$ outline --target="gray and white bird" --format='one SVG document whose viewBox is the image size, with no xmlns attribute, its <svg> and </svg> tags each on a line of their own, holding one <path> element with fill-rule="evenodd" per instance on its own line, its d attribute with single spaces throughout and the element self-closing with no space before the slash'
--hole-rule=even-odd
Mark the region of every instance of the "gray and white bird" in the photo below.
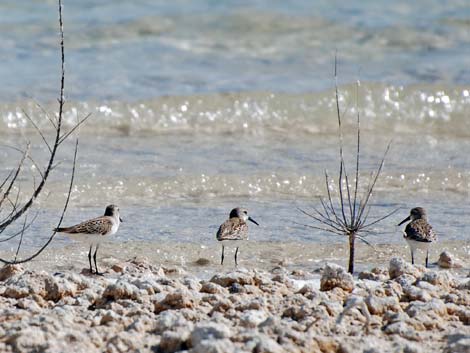
<svg viewBox="0 0 470 353">
<path fill-rule="evenodd" d="M 101 242 L 105 237 L 113 235 L 117 232 L 122 221 L 119 212 L 119 208 L 113 204 L 106 207 L 104 215 L 99 217 L 88 220 L 73 226 L 56 228 L 54 230 L 55 232 L 64 233 L 69 237 L 75 240 L 86 242 L 90 245 L 88 256 L 90 268 L 90 272 L 98 275 L 102 275 L 98 270 L 96 258 L 98 249 Z M 93 272 L 91 259 L 92 249 L 95 245 L 95 251 L 93 256 L 95 267 L 95 272 Z"/>
<path fill-rule="evenodd" d="M 239 247 L 238 245 L 240 241 L 248 240 L 248 228 L 247 221 L 250 221 L 257 225 L 259 225 L 255 220 L 248 216 L 248 211 L 243 208 L 235 208 L 230 212 L 229 219 L 224 222 L 219 228 L 216 237 L 218 241 L 222 242 L 222 246 L 221 265 L 223 264 L 224 258 L 224 252 L 225 244 L 229 243 L 233 244 L 233 243 L 237 244 L 235 255 L 235 264 L 238 265 L 237 260 L 238 251 Z"/>
<path fill-rule="evenodd" d="M 399 226 L 407 221 L 411 221 L 406 226 L 403 235 L 409 246 L 411 251 L 412 264 L 414 264 L 414 253 L 416 249 L 420 249 L 426 252 L 426 267 L 428 267 L 429 245 L 437 240 L 437 237 L 430 224 L 428 223 L 426 211 L 421 207 L 416 207 L 410 210 L 410 215 L 397 225 Z"/>
</svg>

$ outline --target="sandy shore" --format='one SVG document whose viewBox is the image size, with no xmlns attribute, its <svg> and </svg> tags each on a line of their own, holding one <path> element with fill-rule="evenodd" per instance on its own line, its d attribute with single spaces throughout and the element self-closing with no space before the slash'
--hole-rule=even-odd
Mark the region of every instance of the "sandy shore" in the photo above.
<svg viewBox="0 0 470 353">
<path fill-rule="evenodd" d="M 127 242 L 109 242 L 101 245 L 98 255 L 98 264 L 101 270 L 109 269 L 113 264 L 137 257 L 144 258 L 151 263 L 160 266 L 173 267 L 177 266 L 194 275 L 206 279 L 222 270 L 235 269 L 234 258 L 234 248 L 226 248 L 224 266 L 220 266 L 221 246 L 216 242 L 208 244 L 173 242 L 154 242 L 131 241 Z M 290 271 L 298 269 L 313 272 L 317 271 L 328 262 L 333 262 L 347 268 L 348 248 L 346 243 L 262 242 L 249 241 L 241 245 L 238 258 L 240 266 L 247 268 L 255 268 L 269 271 L 275 266 L 281 265 Z M 62 246 L 50 247 L 36 259 L 22 266 L 26 269 L 38 269 L 52 272 L 69 271 L 80 272 L 83 268 L 88 269 L 87 246 L 81 243 L 72 242 Z M 409 248 L 404 244 L 378 244 L 373 248 L 359 242 L 356 249 L 355 273 L 378 266 L 386 266 L 392 257 L 400 257 L 410 262 Z M 470 254 L 470 242 L 456 241 L 438 242 L 430 251 L 430 266 L 435 266 L 441 252 L 445 250 L 449 251 L 459 259 L 467 259 Z M 424 253 L 417 252 L 416 264 L 424 264 Z M 470 263 L 464 263 L 461 272 L 466 274 L 470 269 Z M 5 258 L 11 258 L 12 254 L 0 251 L 0 255 Z M 26 250 L 24 256 L 29 255 Z"/>
<path fill-rule="evenodd" d="M 0 270 L 0 352 L 11 352 L 216 352 L 470 352 L 470 281 L 466 265 L 457 269 L 442 269 L 435 265 L 428 270 L 419 265 L 413 266 L 400 257 L 389 256 L 400 249 L 387 245 L 374 252 L 376 260 L 381 266 L 374 269 L 366 250 L 358 260 L 359 273 L 353 277 L 340 266 L 345 250 L 335 245 L 275 244 L 252 244 L 244 249 L 241 264 L 237 269 L 230 263 L 223 267 L 218 265 L 219 247 L 202 247 L 196 244 L 159 244 L 152 247 L 142 243 L 124 244 L 113 243 L 104 248 L 99 264 L 105 272 L 104 276 L 89 275 L 85 251 L 75 244 L 68 248 L 51 249 L 37 260 L 24 266 L 7 266 Z M 460 246 L 459 256 L 468 251 Z M 139 256 L 131 258 L 137 251 Z"/>
</svg>

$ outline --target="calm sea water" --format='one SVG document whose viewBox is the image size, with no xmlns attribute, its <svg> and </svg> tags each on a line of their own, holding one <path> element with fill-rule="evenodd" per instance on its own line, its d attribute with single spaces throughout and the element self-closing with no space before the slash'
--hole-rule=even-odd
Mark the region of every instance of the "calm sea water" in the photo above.
<svg viewBox="0 0 470 353">
<path fill-rule="evenodd" d="M 102 1 L 64 0 L 64 9 L 67 51 L 68 95 L 79 100 L 96 100 L 113 99 L 129 101 L 152 98 L 156 96 L 241 91 L 309 92 L 330 87 L 334 51 L 338 49 L 342 76 L 347 82 L 360 76 L 362 80 L 391 83 L 401 85 L 415 83 L 445 83 L 467 85 L 470 81 L 469 26 L 470 9 L 466 0 L 437 1 L 433 0 L 405 1 L 365 1 L 357 2 L 300 0 L 296 1 L 228 1 L 198 0 L 156 1 L 152 0 L 126 1 L 106 0 Z M 32 96 L 41 99 L 54 99 L 57 94 L 55 83 L 58 73 L 56 1 L 5 0 L 0 3 L 0 76 L 2 80 L 0 95 L 2 101 Z"/>
<path fill-rule="evenodd" d="M 119 204 L 125 221 L 115 239 L 120 241 L 133 239 L 212 243 L 217 228 L 233 206 L 244 205 L 261 226 L 251 228 L 252 238 L 264 241 L 331 242 L 341 240 L 297 224 L 315 224 L 296 209 L 319 205 L 318 197 L 325 196 L 324 170 L 337 174 L 337 131 L 333 90 L 333 60 L 336 49 L 339 57 L 339 80 L 349 163 L 354 156 L 354 121 L 358 106 L 362 117 L 362 187 L 367 185 L 368 175 L 377 165 L 389 140 L 394 141 L 373 199 L 373 216 L 379 217 L 399 207 L 397 215 L 377 226 L 371 242 L 402 242 L 400 231 L 395 225 L 406 216 L 410 207 L 420 205 L 428 208 L 430 220 L 442 238 L 467 240 L 470 209 L 470 9 L 466 1 L 417 1 L 413 2 L 365 1 L 352 4 L 336 1 L 70 1 L 64 0 L 66 48 L 66 127 L 70 127 L 79 115 L 94 114 L 80 132 L 79 166 L 66 224 L 101 214 L 108 203 Z M 31 139 L 34 157 L 43 163 L 47 150 L 24 115 L 25 110 L 48 135 L 52 132 L 44 115 L 33 101 L 39 101 L 51 113 L 57 109 L 59 63 L 56 1 L 4 1 L 0 2 L 0 134 L 3 144 L 21 146 Z M 37 206 L 39 215 L 25 244 L 37 245 L 49 234 L 64 202 L 72 148 L 71 143 L 63 148 L 58 166 Z M 20 155 L 4 146 L 0 150 L 0 174 L 5 177 Z M 22 191 L 31 185 L 25 174 Z M 361 80 L 358 97 L 354 82 Z M 14 247 L 15 243 L 0 244 L 4 248 Z M 67 243 L 62 237 L 55 244 Z"/>
</svg>

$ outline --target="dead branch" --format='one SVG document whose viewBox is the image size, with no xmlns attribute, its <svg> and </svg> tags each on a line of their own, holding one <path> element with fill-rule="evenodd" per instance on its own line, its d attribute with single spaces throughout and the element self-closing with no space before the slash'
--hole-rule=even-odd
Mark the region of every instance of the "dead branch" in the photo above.
<svg viewBox="0 0 470 353">
<path fill-rule="evenodd" d="M 55 229 L 60 227 L 61 224 L 65 215 L 66 210 L 67 210 L 71 195 L 73 186 L 76 168 L 76 162 L 78 150 L 78 144 L 80 140 L 76 139 L 73 162 L 72 166 L 72 170 L 69 187 L 66 200 L 59 220 Z M 19 264 L 31 261 L 42 253 L 50 244 L 57 233 L 54 230 L 52 234 L 43 246 L 37 251 L 35 253 L 24 259 L 20 260 L 9 261 L 4 259 L 0 258 L 0 262 L 7 264 Z"/>
<path fill-rule="evenodd" d="M 10 193 L 15 184 L 17 179 L 20 174 L 22 168 L 27 155 L 30 147 L 29 143 L 16 169 L 12 174 L 12 176 L 8 186 L 6 190 L 0 198 L 0 210 L 5 200 L 8 200 L 9 196 Z M 0 233 L 2 229 L 0 226 Z"/>
<path fill-rule="evenodd" d="M 0 243 L 9 241 L 10 240 L 17 237 L 17 236 L 21 235 L 22 232 L 28 230 L 33 223 L 34 223 L 37 218 L 39 214 L 39 212 L 36 212 L 36 213 L 32 220 L 20 231 L 11 235 L 7 238 L 3 239 L 0 240 Z"/>
<path fill-rule="evenodd" d="M 58 0 L 59 30 L 61 69 L 60 87 L 58 103 L 59 103 L 57 118 L 53 119 L 39 103 L 36 103 L 50 123 L 54 128 L 54 137 L 51 144 L 43 132 L 30 116 L 23 110 L 26 117 L 35 129 L 37 134 L 41 137 L 43 143 L 48 148 L 49 154 L 48 160 L 43 169 L 39 167 L 32 157 L 28 156 L 29 147 L 29 143 L 15 171 L 11 171 L 2 183 L 0 188 L 8 184 L 6 190 L 0 197 L 0 210 L 5 201 L 9 202 L 10 213 L 0 223 L 0 233 L 4 232 L 7 228 L 24 216 L 24 221 L 20 231 L 0 241 L 4 242 L 20 236 L 20 239 L 13 260 L 0 258 L 0 262 L 7 264 L 22 263 L 30 261 L 39 255 L 52 241 L 56 233 L 54 231 L 42 247 L 30 256 L 20 260 L 18 258 L 26 231 L 36 219 L 37 215 L 28 223 L 27 213 L 43 190 L 50 175 L 57 164 L 55 160 L 60 146 L 67 140 L 69 136 L 79 128 L 90 116 L 89 114 L 79 121 L 68 131 L 63 131 L 63 116 L 65 100 L 64 92 L 65 88 L 65 52 L 62 7 L 62 0 Z M 39 172 L 41 178 L 37 184 L 35 176 L 33 174 L 33 188 L 31 193 L 26 202 L 20 204 L 19 200 L 20 190 L 18 178 L 27 157 Z M 75 143 L 75 148 L 73 157 L 72 172 L 66 200 L 57 227 L 61 224 L 69 203 L 74 181 L 78 148 L 78 137 Z M 14 186 L 18 191 L 14 202 L 9 198 Z M 17 150 L 21 149 L 13 148 Z"/>
</svg>

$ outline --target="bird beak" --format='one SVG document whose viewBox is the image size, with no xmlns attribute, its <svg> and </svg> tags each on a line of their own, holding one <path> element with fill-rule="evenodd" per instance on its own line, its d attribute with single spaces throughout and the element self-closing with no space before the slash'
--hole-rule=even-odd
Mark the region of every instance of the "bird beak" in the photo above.
<svg viewBox="0 0 470 353">
<path fill-rule="evenodd" d="M 409 216 L 406 218 L 397 225 L 399 226 L 406 222 L 407 220 L 408 222 L 411 218 L 411 216 Z"/>
<path fill-rule="evenodd" d="M 248 220 L 259 226 L 259 225 L 255 220 L 250 217 L 248 217 Z"/>
<path fill-rule="evenodd" d="M 123 222 L 122 218 L 120 217 L 119 216 L 119 221 L 122 222 Z"/>
</svg>

